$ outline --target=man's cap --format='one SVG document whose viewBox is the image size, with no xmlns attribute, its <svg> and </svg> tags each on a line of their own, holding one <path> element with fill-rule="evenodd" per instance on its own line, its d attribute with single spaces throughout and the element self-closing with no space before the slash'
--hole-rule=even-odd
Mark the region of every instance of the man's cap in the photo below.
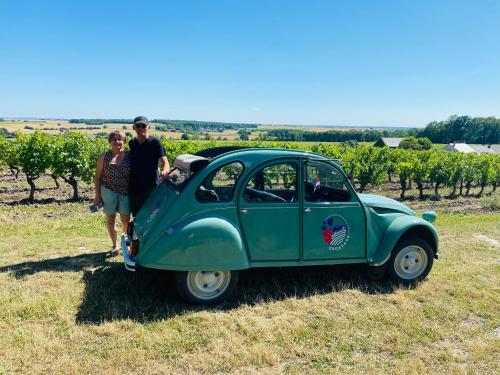
<svg viewBox="0 0 500 375">
<path fill-rule="evenodd" d="M 137 116 L 134 120 L 134 125 L 139 124 L 143 124 L 147 126 L 149 126 L 149 122 L 147 118 L 144 116 Z"/>
</svg>

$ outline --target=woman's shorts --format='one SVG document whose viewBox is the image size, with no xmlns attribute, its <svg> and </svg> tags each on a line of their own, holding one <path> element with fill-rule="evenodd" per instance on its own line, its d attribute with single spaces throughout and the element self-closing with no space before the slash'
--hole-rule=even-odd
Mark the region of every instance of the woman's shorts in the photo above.
<svg viewBox="0 0 500 375">
<path fill-rule="evenodd" d="M 129 199 L 128 195 L 122 195 L 111 190 L 107 188 L 103 185 L 101 185 L 101 195 L 103 203 L 103 209 L 105 214 L 109 216 L 113 215 L 117 212 L 123 215 L 130 215 L 131 212 Z"/>
</svg>

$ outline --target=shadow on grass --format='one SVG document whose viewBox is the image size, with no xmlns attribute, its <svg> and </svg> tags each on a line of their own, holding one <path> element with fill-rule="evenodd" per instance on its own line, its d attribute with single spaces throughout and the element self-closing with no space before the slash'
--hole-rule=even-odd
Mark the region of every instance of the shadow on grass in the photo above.
<svg viewBox="0 0 500 375">
<path fill-rule="evenodd" d="M 372 294 L 392 293 L 399 286 L 388 281 L 378 282 L 371 282 L 364 279 L 359 271 L 359 267 L 351 266 L 321 267 L 299 267 L 276 269 L 253 269 L 240 272 L 240 279 L 234 295 L 227 301 L 216 306 L 197 306 L 189 305 L 180 300 L 175 291 L 175 278 L 173 272 L 145 271 L 138 273 L 126 272 L 121 265 L 116 264 L 93 272 L 85 271 L 83 278 L 85 285 L 84 298 L 77 314 L 76 319 L 78 324 L 97 324 L 118 319 L 129 319 L 140 322 L 148 322 L 167 319 L 190 312 L 204 310 L 226 311 L 236 308 L 243 304 L 251 305 L 294 298 L 303 298 L 314 295 L 333 293 L 348 289 L 353 289 Z"/>
<path fill-rule="evenodd" d="M 39 261 L 25 262 L 14 265 L 0 267 L 0 273 L 11 273 L 18 279 L 40 272 L 83 272 L 82 280 L 84 284 L 83 298 L 76 315 L 76 324 L 100 324 L 107 321 L 129 319 L 139 322 L 149 322 L 167 319 L 190 312 L 204 310 L 225 311 L 237 308 L 242 305 L 253 305 L 295 298 L 304 298 L 315 295 L 323 295 L 348 290 L 356 290 L 370 294 L 380 294 L 391 293 L 400 286 L 388 281 L 373 282 L 365 279 L 361 266 L 336 266 L 296 267 L 253 269 L 241 271 L 238 285 L 234 294 L 228 301 L 216 306 L 195 306 L 184 303 L 176 294 L 174 273 L 166 271 L 144 270 L 137 272 L 126 271 L 121 263 L 114 262 L 106 263 L 106 252 L 71 256 Z"/>
<path fill-rule="evenodd" d="M 84 254 L 77 256 L 70 256 L 37 261 L 25 262 L 8 266 L 0 267 L 0 273 L 10 272 L 18 279 L 40 272 L 48 271 L 53 272 L 79 272 L 87 268 L 98 267 L 105 264 L 106 252 L 102 252 L 100 253 Z"/>
<path fill-rule="evenodd" d="M 91 202 L 89 199 L 81 197 L 79 199 L 75 200 L 72 198 L 59 199 L 51 197 L 48 198 L 34 199 L 31 201 L 27 198 L 21 198 L 23 199 L 2 202 L 3 205 L 10 206 L 19 206 L 42 205 L 57 204 L 72 203 L 77 203 L 86 201 L 90 203 Z"/>
</svg>

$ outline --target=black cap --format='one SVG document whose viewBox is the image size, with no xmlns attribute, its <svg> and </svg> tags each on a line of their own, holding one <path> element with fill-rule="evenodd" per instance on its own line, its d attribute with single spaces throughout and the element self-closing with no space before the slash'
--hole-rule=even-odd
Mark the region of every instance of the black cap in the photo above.
<svg viewBox="0 0 500 375">
<path fill-rule="evenodd" d="M 147 126 L 149 126 L 149 122 L 147 118 L 144 116 L 137 116 L 134 120 L 134 125 L 139 124 L 143 124 Z"/>
</svg>

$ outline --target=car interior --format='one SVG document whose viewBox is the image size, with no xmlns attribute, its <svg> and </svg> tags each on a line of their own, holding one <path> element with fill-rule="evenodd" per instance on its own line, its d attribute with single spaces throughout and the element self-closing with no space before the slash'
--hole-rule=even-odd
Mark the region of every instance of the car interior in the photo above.
<svg viewBox="0 0 500 375">
<path fill-rule="evenodd" d="M 202 183 L 197 190 L 195 196 L 198 201 L 203 202 L 223 202 L 232 200 L 236 184 L 243 170 L 243 165 L 239 162 L 234 162 L 221 167 L 214 171 L 204 179 Z"/>
<path fill-rule="evenodd" d="M 267 187 L 265 182 L 264 171 L 260 170 L 251 178 L 244 191 L 243 197 L 245 201 L 250 202 L 293 202 L 297 200 L 297 190 L 295 178 L 295 174 L 293 174 L 293 180 L 287 184 L 283 183 L 277 183 L 278 180 L 268 181 Z"/>
<path fill-rule="evenodd" d="M 305 200 L 309 202 L 343 202 L 350 201 L 351 195 L 347 190 L 335 188 L 327 186 L 322 185 L 316 186 L 312 183 L 308 181 L 304 181 L 305 191 Z"/>
<path fill-rule="evenodd" d="M 257 171 L 248 182 L 243 192 L 243 200 L 247 202 L 273 202 L 277 203 L 296 202 L 298 198 L 295 166 L 284 163 L 270 166 Z M 316 182 L 304 180 L 304 192 L 305 200 L 309 202 L 345 202 L 351 200 L 351 195 L 337 173 L 328 170 L 328 174 L 320 169 L 312 169 L 317 172 L 308 179 Z M 201 202 L 212 202 L 229 201 L 233 198 L 236 180 L 232 179 L 222 169 L 216 171 L 206 178 L 197 190 L 196 199 Z"/>
</svg>

